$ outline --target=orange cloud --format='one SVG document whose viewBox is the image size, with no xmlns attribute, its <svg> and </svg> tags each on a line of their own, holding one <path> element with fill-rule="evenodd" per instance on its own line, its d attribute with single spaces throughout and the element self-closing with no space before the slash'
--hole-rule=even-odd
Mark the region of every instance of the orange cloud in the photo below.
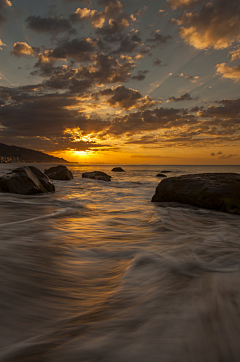
<svg viewBox="0 0 240 362">
<path fill-rule="evenodd" d="M 229 51 L 229 55 L 231 55 L 231 61 L 233 61 L 237 59 L 240 59 L 240 48 L 234 50 L 230 52 Z"/>
<path fill-rule="evenodd" d="M 195 5 L 200 2 L 197 0 L 167 0 L 170 4 L 173 9 L 177 9 L 179 7 L 186 7 L 190 6 Z"/>
<path fill-rule="evenodd" d="M 225 64 L 227 63 L 216 64 L 217 70 L 217 74 L 221 75 L 222 78 L 227 78 L 231 79 L 235 81 L 239 81 L 240 79 L 240 66 L 236 66 L 230 67 Z"/>
<path fill-rule="evenodd" d="M 183 25 L 180 29 L 180 35 L 185 41 L 187 43 L 198 49 L 204 49 L 212 47 L 215 49 L 223 49 L 228 47 L 236 41 L 240 41 L 240 29 L 239 25 L 240 21 L 240 11 L 238 7 L 238 0 L 233 0 L 230 2 L 226 0 L 216 0 L 213 5 L 211 2 L 204 6 L 197 12 L 184 13 L 180 19 L 176 21 L 178 25 Z M 184 3 L 184 0 L 176 0 L 177 2 Z M 171 0 L 174 5 L 175 0 Z"/>
<path fill-rule="evenodd" d="M 33 48 L 25 42 L 16 42 L 13 47 L 13 49 L 11 53 L 12 54 L 19 57 L 22 56 L 35 56 L 35 52 Z"/>
<path fill-rule="evenodd" d="M 1 39 L 0 40 L 0 50 L 2 50 L 2 46 L 6 46 L 7 45 L 3 43 Z"/>
</svg>

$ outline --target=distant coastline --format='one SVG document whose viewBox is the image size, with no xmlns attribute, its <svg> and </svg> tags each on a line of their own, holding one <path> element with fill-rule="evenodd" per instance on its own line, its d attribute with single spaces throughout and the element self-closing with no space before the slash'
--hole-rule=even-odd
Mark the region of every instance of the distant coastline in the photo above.
<svg viewBox="0 0 240 362">
<path fill-rule="evenodd" d="M 0 163 L 69 163 L 69 162 L 62 158 L 57 157 L 49 155 L 43 152 L 30 149 L 16 146 L 12 145 L 8 145 L 1 143 L 0 144 Z"/>
</svg>

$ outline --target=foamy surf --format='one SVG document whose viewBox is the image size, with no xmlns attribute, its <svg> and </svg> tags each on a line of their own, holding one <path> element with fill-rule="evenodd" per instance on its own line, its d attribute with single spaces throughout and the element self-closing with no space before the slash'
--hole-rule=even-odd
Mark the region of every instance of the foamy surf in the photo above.
<svg viewBox="0 0 240 362">
<path fill-rule="evenodd" d="M 74 166 L 74 178 L 70 183 L 58 182 L 55 193 L 43 197 L 1 194 L 0 291 L 0 362 L 7 362 L 66 362 L 98 362 L 160 362 L 206 362 L 239 361 L 240 317 L 240 235 L 239 216 L 180 205 L 165 204 L 164 207 L 151 203 L 151 198 L 159 181 L 155 174 L 165 168 L 153 166 L 124 166 L 126 172 L 120 176 L 114 174 L 112 182 L 108 184 L 94 180 L 82 180 L 81 174 L 86 168 L 82 166 Z M 181 167 L 173 169 L 175 173 L 199 172 L 199 167 Z M 101 166 L 101 170 L 108 172 L 107 166 Z M 240 168 L 232 167 L 231 172 Z M 207 173 L 207 168 L 201 170 Z M 230 170 L 222 168 L 223 172 Z"/>
</svg>

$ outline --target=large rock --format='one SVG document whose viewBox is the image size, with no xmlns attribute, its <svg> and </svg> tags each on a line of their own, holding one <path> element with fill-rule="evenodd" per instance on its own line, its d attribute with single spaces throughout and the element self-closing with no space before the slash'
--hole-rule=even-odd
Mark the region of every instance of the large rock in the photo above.
<svg viewBox="0 0 240 362">
<path fill-rule="evenodd" d="M 87 178 L 100 180 L 107 181 L 111 181 L 111 176 L 110 176 L 103 172 L 99 171 L 95 171 L 91 172 L 86 172 L 82 174 L 82 177 Z"/>
<path fill-rule="evenodd" d="M 125 172 L 124 168 L 123 170 L 122 167 L 115 167 L 110 171 L 115 172 Z"/>
<path fill-rule="evenodd" d="M 71 171 L 66 168 L 68 167 L 61 165 L 59 165 L 55 167 L 52 167 L 44 171 L 44 172 L 50 179 L 57 180 L 69 180 L 73 179 L 73 175 Z"/>
<path fill-rule="evenodd" d="M 0 178 L 0 192 L 8 192 L 20 194 L 30 194 L 28 195 L 34 194 L 50 192 L 56 191 L 54 186 L 47 176 L 38 169 L 32 166 L 22 166 L 24 167 L 17 168 L 8 173 Z"/>
<path fill-rule="evenodd" d="M 164 178 L 159 184 L 156 189 L 155 195 L 152 198 L 152 202 L 176 202 L 193 205 L 204 208 L 223 211 L 234 214 L 240 214 L 240 174 L 232 173 L 206 173 L 202 174 L 192 174 L 175 177 Z"/>
<path fill-rule="evenodd" d="M 155 176 L 157 177 L 163 177 L 161 178 L 167 177 L 167 176 L 161 173 L 160 173 Z"/>
</svg>

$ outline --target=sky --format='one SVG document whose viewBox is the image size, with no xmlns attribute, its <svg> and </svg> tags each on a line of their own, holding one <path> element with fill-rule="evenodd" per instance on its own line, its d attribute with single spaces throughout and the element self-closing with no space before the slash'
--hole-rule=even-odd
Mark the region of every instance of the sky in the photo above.
<svg viewBox="0 0 240 362">
<path fill-rule="evenodd" d="M 79 163 L 140 164 L 230 164 L 240 165 L 240 0 L 147 0 L 0 0 L 0 142 L 38 150 Z"/>
</svg>

